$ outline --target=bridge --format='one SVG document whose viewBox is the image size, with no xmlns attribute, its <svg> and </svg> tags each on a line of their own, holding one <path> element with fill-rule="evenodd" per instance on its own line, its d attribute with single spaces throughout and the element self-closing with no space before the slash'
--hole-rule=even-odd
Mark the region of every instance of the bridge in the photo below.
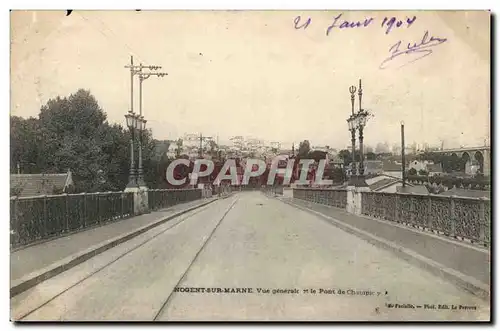
<svg viewBox="0 0 500 331">
<path fill-rule="evenodd" d="M 132 193 L 105 193 L 55 196 L 11 200 L 11 319 L 18 321 L 140 321 L 320 320 L 327 321 L 489 320 L 490 257 L 489 242 L 490 200 L 366 192 L 351 190 L 271 187 L 256 191 L 227 190 L 214 197 L 196 190 L 150 190 L 149 195 L 149 212 L 139 215 L 134 214 Z"/>
<path fill-rule="evenodd" d="M 432 153 L 445 154 L 455 156 L 458 158 L 463 158 L 465 162 L 465 171 L 468 173 L 473 161 L 476 161 L 479 165 L 479 170 L 485 175 L 489 176 L 491 169 L 491 151 L 490 146 L 480 146 L 476 147 L 464 147 L 448 149 L 438 150 L 432 152 Z"/>
</svg>

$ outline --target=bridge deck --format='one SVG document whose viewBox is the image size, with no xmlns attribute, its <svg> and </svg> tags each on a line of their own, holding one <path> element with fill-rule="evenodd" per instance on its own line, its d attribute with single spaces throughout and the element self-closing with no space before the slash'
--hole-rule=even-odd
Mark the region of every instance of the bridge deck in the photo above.
<svg viewBox="0 0 500 331">
<path fill-rule="evenodd" d="M 185 203 L 173 206 L 166 209 L 122 220 L 86 230 L 35 245 L 30 246 L 13 251 L 11 254 L 10 264 L 11 268 L 11 279 L 15 280 L 37 270 L 47 267 L 56 262 L 71 256 L 87 249 L 92 246 L 101 244 L 115 237 L 120 236 L 148 225 L 200 204 L 206 200 Z"/>
<path fill-rule="evenodd" d="M 486 284 L 490 284 L 490 256 L 489 251 L 465 242 L 463 243 L 404 226 L 399 226 L 393 222 L 379 220 L 372 218 L 359 216 L 351 214 L 342 209 L 313 203 L 297 199 L 289 198 L 284 197 L 283 200 L 292 204 L 312 210 L 333 218 L 401 246 L 411 250 L 450 268 L 472 277 Z"/>
<path fill-rule="evenodd" d="M 489 320 L 489 303 L 456 287 L 450 283 L 326 222 L 320 217 L 264 195 L 259 192 L 244 192 L 212 203 L 176 220 L 159 226 L 103 253 L 12 298 L 12 319 L 19 320 L 277 320 Z M 476 306 L 476 310 L 392 309 L 386 306 L 391 303 L 420 305 L 439 304 Z M 174 287 L 193 288 L 251 288 L 253 293 L 200 293 L 174 292 Z M 272 293 L 273 289 L 297 290 L 298 293 Z M 271 293 L 258 293 L 258 288 L 269 289 Z M 320 292 L 323 290 L 336 290 L 335 294 Z"/>
</svg>

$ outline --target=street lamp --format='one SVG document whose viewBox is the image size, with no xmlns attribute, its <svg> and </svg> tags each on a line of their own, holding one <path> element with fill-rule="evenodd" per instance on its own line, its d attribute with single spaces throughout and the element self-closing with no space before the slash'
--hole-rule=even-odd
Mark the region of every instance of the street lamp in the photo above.
<svg viewBox="0 0 500 331">
<path fill-rule="evenodd" d="M 349 91 L 351 95 L 351 115 L 347 120 L 350 132 L 351 132 L 352 153 L 351 176 L 351 185 L 353 182 L 353 177 L 357 175 L 355 160 L 355 146 L 356 134 L 355 136 L 356 128 L 356 116 L 354 112 L 354 102 L 356 90 L 356 86 L 350 86 Z"/>
<path fill-rule="evenodd" d="M 359 175 L 362 176 L 364 175 L 364 161 L 363 136 L 363 132 L 365 125 L 366 127 L 367 120 L 370 115 L 370 113 L 366 110 L 363 109 L 358 112 L 356 116 L 357 120 L 356 123 L 358 131 L 359 129 L 360 158 Z"/>
<path fill-rule="evenodd" d="M 355 156 L 355 141 L 356 139 L 355 134 L 357 126 L 356 123 L 356 117 L 355 115 L 351 115 L 347 120 L 348 126 L 351 133 L 352 153 L 351 174 L 351 178 L 356 175 L 357 171 L 356 170 L 355 159 L 354 154 Z"/>
<path fill-rule="evenodd" d="M 130 144 L 131 148 L 130 157 L 131 161 L 130 162 L 129 183 L 127 184 L 127 188 L 133 188 L 137 187 L 135 172 L 134 149 L 134 142 L 135 130 L 137 127 L 137 118 L 136 114 L 131 111 L 130 111 L 125 115 L 127 127 L 129 128 L 130 132 Z"/>
</svg>

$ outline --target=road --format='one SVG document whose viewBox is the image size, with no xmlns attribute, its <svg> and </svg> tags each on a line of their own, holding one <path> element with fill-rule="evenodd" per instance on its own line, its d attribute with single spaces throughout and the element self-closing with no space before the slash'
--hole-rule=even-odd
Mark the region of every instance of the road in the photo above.
<svg viewBox="0 0 500 331">
<path fill-rule="evenodd" d="M 425 271 L 413 266 L 391 254 L 337 228 L 323 219 L 268 197 L 259 192 L 243 192 L 193 211 L 109 250 L 11 299 L 11 315 L 14 320 L 116 321 L 273 320 L 375 321 L 398 320 L 488 320 L 490 304 Z M 252 291 L 252 293 L 210 293 L 174 292 L 175 288 L 221 288 L 221 291 Z M 386 304 L 414 305 L 415 308 L 388 308 Z M 458 309 L 439 309 L 438 305 L 455 305 Z M 288 293 L 273 293 L 274 289 L 293 290 Z M 269 293 L 259 293 L 258 289 L 269 289 Z M 429 304 L 426 309 L 415 306 Z"/>
</svg>

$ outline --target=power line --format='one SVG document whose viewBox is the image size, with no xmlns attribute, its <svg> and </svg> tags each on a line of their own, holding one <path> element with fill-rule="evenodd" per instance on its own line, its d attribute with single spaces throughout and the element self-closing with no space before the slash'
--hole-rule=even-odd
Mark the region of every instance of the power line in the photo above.
<svg viewBox="0 0 500 331">
<path fill-rule="evenodd" d="M 116 37 L 112 38 L 104 33 L 103 29 L 92 23 L 89 19 L 79 12 L 77 12 L 80 17 L 81 17 L 92 26 L 101 34 L 108 40 L 112 39 L 116 46 L 116 44 L 117 44 L 125 49 L 126 48 L 128 53 L 129 51 L 143 62 L 143 57 L 140 56 L 139 53 L 132 49 L 129 45 L 122 41 L 121 43 L 116 39 L 120 39 L 117 36 L 103 21 L 96 17 L 93 18 L 100 21 L 98 22 L 102 22 L 100 23 L 105 26 L 108 31 Z"/>
</svg>

